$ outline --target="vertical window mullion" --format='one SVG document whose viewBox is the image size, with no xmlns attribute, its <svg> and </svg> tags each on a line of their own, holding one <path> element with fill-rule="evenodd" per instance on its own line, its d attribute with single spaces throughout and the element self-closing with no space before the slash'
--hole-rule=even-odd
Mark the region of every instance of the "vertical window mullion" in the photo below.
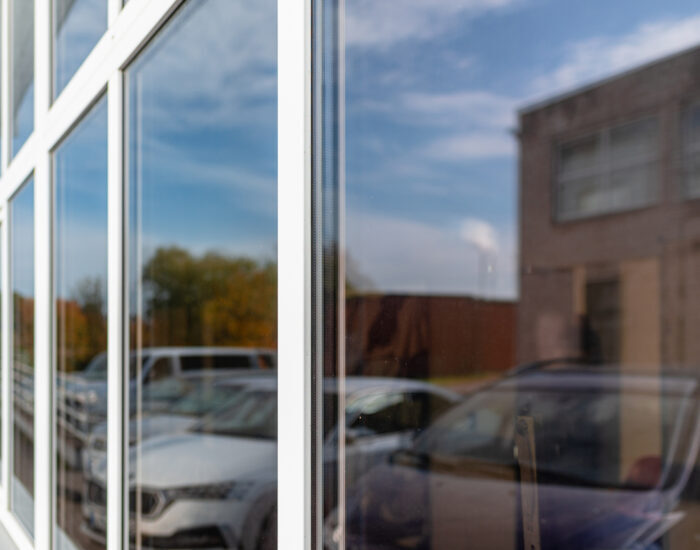
<svg viewBox="0 0 700 550">
<path fill-rule="evenodd" d="M 9 45 L 10 45 L 9 0 L 0 0 L 0 174 L 4 176 L 8 165 L 11 153 L 10 116 L 10 98 L 9 89 L 10 61 L 11 57 Z"/>
<path fill-rule="evenodd" d="M 34 176 L 35 226 L 35 311 L 34 336 L 35 341 L 34 408 L 34 512 L 35 548 L 51 548 L 51 514 L 53 499 L 51 488 L 52 453 L 51 449 L 52 431 L 51 389 L 53 377 L 52 370 L 52 347 L 51 343 L 52 323 L 51 293 L 52 287 L 51 250 L 52 224 L 50 160 L 47 152 L 41 151 L 37 160 Z"/>
<path fill-rule="evenodd" d="M 123 130 L 124 126 L 123 75 L 117 70 L 109 79 L 107 96 L 108 104 L 108 299 L 108 391 L 107 494 L 107 549 L 112 550 L 122 548 L 127 524 L 125 518 L 124 477 L 125 466 L 124 437 L 124 417 L 128 408 L 128 392 L 123 391 L 127 369 L 121 369 L 124 362 L 124 323 L 127 318 L 123 293 L 124 285 L 123 245 L 125 196 L 123 182 L 124 148 Z"/>
<path fill-rule="evenodd" d="M 35 297 L 35 403 L 34 472 L 35 494 L 34 502 L 35 548 L 51 548 L 51 532 L 53 503 L 52 480 L 52 436 L 53 432 L 52 391 L 52 310 L 51 304 L 52 286 L 51 246 L 52 242 L 52 204 L 50 156 L 43 141 L 35 139 L 38 147 L 35 151 Z M 51 0 L 34 0 L 34 69 L 35 86 L 34 103 L 34 134 L 43 127 L 48 113 L 50 96 L 50 20 Z"/>
<path fill-rule="evenodd" d="M 310 333 L 310 194 L 310 1 L 291 2 L 278 0 L 278 269 L 278 364 L 284 366 L 278 370 L 278 458 L 278 548 L 309 548 L 311 499 L 310 408 L 311 368 L 309 339 Z"/>
<path fill-rule="evenodd" d="M 121 11 L 122 7 L 122 0 L 107 0 L 108 4 L 107 11 L 108 20 L 107 18 L 108 29 L 115 22 Z"/>
</svg>

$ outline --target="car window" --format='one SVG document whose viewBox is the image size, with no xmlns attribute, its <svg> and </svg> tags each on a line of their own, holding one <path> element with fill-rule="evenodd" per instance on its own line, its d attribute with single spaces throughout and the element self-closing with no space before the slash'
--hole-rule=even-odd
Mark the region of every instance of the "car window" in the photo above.
<svg viewBox="0 0 700 550">
<path fill-rule="evenodd" d="M 253 365 L 250 354 L 191 354 L 180 356 L 180 362 L 182 371 L 216 370 L 223 369 L 250 368 Z"/>
<path fill-rule="evenodd" d="M 200 425 L 192 430 L 196 432 L 222 436 L 256 438 L 263 439 L 275 439 L 277 431 L 277 396 L 275 391 L 261 390 L 249 390 L 241 392 L 230 400 L 225 408 L 205 418 Z"/>
<path fill-rule="evenodd" d="M 428 449 L 432 453 L 456 457 L 480 459 L 492 462 L 511 463 L 513 458 L 513 431 L 516 396 L 514 392 L 489 391 L 477 394 L 442 417 L 425 435 L 419 442 L 419 448 Z"/>
<path fill-rule="evenodd" d="M 414 392 L 410 394 L 410 407 L 406 408 L 411 412 L 406 418 L 406 429 L 423 430 L 429 426 L 448 409 L 454 405 L 453 401 L 441 395 L 425 391 L 420 392 Z"/>
<path fill-rule="evenodd" d="M 209 384 L 198 384 L 193 387 L 180 399 L 172 405 L 171 412 L 178 414 L 192 416 L 199 416 L 214 412 L 231 402 L 236 393 L 240 391 L 244 386 L 237 387 L 233 385 L 217 386 Z"/>
<path fill-rule="evenodd" d="M 375 435 L 391 433 L 417 429 L 420 425 L 419 412 L 411 394 L 401 393 L 377 393 L 361 397 L 347 407 L 349 424 L 348 428 L 358 436 Z"/>
<path fill-rule="evenodd" d="M 135 380 L 136 376 L 136 373 L 140 371 L 139 358 L 138 354 L 132 354 L 129 361 L 129 371 L 131 380 Z M 149 354 L 142 353 L 140 356 L 140 362 L 141 366 L 147 365 L 150 358 Z"/>
<path fill-rule="evenodd" d="M 170 357 L 160 357 L 155 360 L 147 375 L 147 382 L 154 382 L 166 379 L 171 377 L 174 375 L 174 371 L 172 361 Z"/>
</svg>

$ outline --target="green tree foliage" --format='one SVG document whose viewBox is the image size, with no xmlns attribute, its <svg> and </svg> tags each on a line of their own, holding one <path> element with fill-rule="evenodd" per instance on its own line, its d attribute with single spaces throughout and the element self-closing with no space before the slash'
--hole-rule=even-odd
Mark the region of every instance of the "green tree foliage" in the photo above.
<svg viewBox="0 0 700 550">
<path fill-rule="evenodd" d="M 152 346 L 197 345 L 276 347 L 277 269 L 273 262 L 262 263 L 245 257 L 229 257 L 214 253 L 208 253 L 200 257 L 194 257 L 187 251 L 177 247 L 159 248 L 143 268 L 144 297 L 143 344 Z"/>
</svg>

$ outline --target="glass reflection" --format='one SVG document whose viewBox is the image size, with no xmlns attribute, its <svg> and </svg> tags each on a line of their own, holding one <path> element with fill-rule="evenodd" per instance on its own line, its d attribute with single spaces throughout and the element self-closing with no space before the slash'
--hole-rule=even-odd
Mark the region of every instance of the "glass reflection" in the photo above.
<svg viewBox="0 0 700 550">
<path fill-rule="evenodd" d="M 698 292 L 697 222 L 698 82 L 694 76 L 700 53 L 694 28 L 700 18 L 696 5 L 588 2 L 583 6 L 552 2 L 393 2 L 329 0 L 315 4 L 316 83 L 315 172 L 317 310 L 323 327 L 319 368 L 328 387 L 342 378 L 348 389 L 334 397 L 317 387 L 322 432 L 338 430 L 336 440 L 321 440 L 323 499 L 316 512 L 323 518 L 315 535 L 326 548 L 401 549 L 596 549 L 684 550 L 696 546 L 700 531 L 698 468 L 700 352 L 696 337 Z M 412 382 L 455 394 L 455 403 L 411 424 L 410 437 L 393 437 L 375 461 L 377 427 L 398 435 L 396 411 L 382 386 Z M 378 397 L 362 414 L 359 429 L 350 420 L 356 410 L 353 380 L 374 381 Z"/>
<path fill-rule="evenodd" d="M 107 28 L 107 0 L 53 0 L 53 99 L 58 96 Z"/>
<path fill-rule="evenodd" d="M 107 365 L 105 353 L 107 341 L 107 102 L 103 97 L 58 148 L 54 158 L 55 200 L 55 267 L 56 385 L 55 389 L 56 409 L 55 504 L 57 528 L 55 532 L 55 548 L 94 550 L 105 547 L 102 538 L 88 536 L 94 531 L 105 531 L 107 517 L 94 511 L 84 519 L 90 526 L 83 529 L 81 506 L 94 462 L 90 462 L 86 449 L 88 441 L 94 427 L 106 421 L 107 405 Z"/>
<path fill-rule="evenodd" d="M 11 94 L 11 133 L 12 157 L 18 151 L 33 131 L 34 123 L 34 2 L 23 0 L 11 0 L 10 4 L 11 22 Z"/>
<path fill-rule="evenodd" d="M 34 182 L 30 178 L 10 200 L 10 253 L 13 331 L 12 348 L 12 383 L 13 415 L 11 489 L 11 509 L 30 534 L 34 533 Z"/>
<path fill-rule="evenodd" d="M 276 548 L 276 328 L 277 271 L 276 258 L 277 210 L 276 187 L 276 1 L 249 3 L 225 0 L 188 1 L 127 71 L 129 330 L 129 470 L 130 544 L 135 548 Z M 98 465 L 91 474 L 86 512 L 105 506 L 105 425 L 93 428 L 88 445 L 88 460 Z"/>
</svg>

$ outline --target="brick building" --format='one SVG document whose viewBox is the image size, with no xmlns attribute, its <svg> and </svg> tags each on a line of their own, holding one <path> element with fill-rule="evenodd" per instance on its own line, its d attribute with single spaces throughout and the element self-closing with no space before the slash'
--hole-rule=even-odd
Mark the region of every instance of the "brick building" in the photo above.
<svg viewBox="0 0 700 550">
<path fill-rule="evenodd" d="M 527 108 L 519 112 L 520 169 L 520 294 L 517 353 L 519 361 L 592 353 L 607 361 L 647 365 L 700 365 L 700 146 L 700 49 L 695 48 Z"/>
</svg>

